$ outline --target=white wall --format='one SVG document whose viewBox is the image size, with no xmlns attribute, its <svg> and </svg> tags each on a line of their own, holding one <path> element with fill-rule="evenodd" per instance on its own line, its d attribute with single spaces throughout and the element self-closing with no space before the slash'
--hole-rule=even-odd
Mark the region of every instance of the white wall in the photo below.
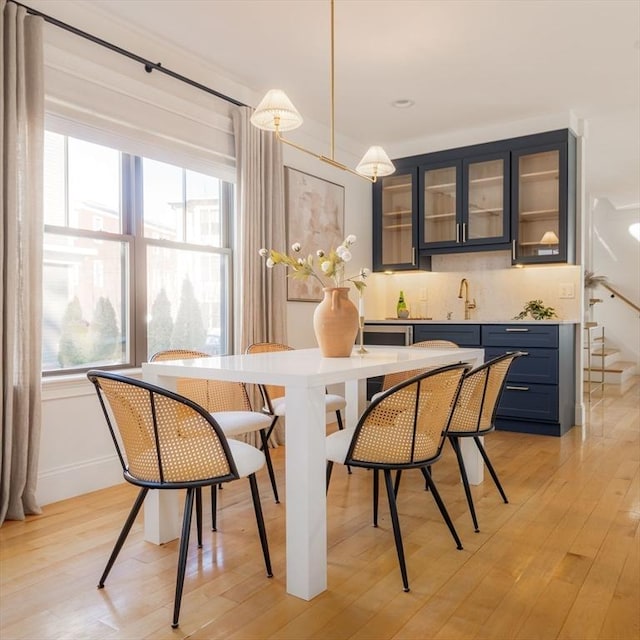
<svg viewBox="0 0 640 640">
<path fill-rule="evenodd" d="M 610 285 L 635 304 L 640 304 L 640 242 L 629 233 L 630 224 L 640 223 L 640 206 L 626 210 L 616 210 L 605 197 L 595 200 L 592 211 L 591 255 L 589 269 L 597 275 L 607 276 Z M 602 299 L 602 303 L 594 304 L 589 318 L 605 326 L 606 346 L 620 350 L 622 360 L 634 362 L 636 366 L 636 373 L 640 372 L 640 314 L 601 286 L 587 292 L 587 296 Z"/>
</svg>

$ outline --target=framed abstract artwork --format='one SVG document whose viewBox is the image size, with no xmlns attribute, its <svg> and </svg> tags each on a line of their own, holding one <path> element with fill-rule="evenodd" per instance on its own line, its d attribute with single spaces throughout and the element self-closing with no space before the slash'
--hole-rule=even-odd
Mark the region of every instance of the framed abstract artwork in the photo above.
<svg viewBox="0 0 640 640">
<path fill-rule="evenodd" d="M 314 255 L 321 249 L 326 252 L 339 246 L 344 238 L 344 186 L 336 184 L 289 167 L 285 167 L 285 201 L 287 240 L 287 252 L 290 253 L 291 244 L 300 243 L 302 256 Z M 323 299 L 322 285 L 314 278 L 300 280 L 289 277 L 287 281 L 287 299 L 291 301 L 308 301 L 317 302 Z"/>
</svg>

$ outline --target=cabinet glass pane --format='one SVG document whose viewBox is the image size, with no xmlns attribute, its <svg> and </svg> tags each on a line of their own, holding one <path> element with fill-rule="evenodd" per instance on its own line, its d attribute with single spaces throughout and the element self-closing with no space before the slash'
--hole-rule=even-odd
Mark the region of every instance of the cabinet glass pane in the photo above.
<svg viewBox="0 0 640 640">
<path fill-rule="evenodd" d="M 520 257 L 531 257 L 549 255 L 557 255 L 559 251 L 559 167 L 560 157 L 558 149 L 520 156 L 518 167 L 519 195 L 518 210 L 519 214 L 517 251 Z"/>
<path fill-rule="evenodd" d="M 504 163 L 502 159 L 479 162 L 469 164 L 468 173 L 468 200 L 469 204 L 468 219 L 468 225 L 465 231 L 465 239 L 475 239 L 500 237 L 504 235 Z"/>
<path fill-rule="evenodd" d="M 388 265 L 413 263 L 413 213 L 412 206 L 413 174 L 395 174 L 392 176 L 383 178 L 382 193 L 382 263 Z"/>
<path fill-rule="evenodd" d="M 456 166 L 425 170 L 424 179 L 424 242 L 453 242 L 457 241 L 456 212 Z"/>
</svg>

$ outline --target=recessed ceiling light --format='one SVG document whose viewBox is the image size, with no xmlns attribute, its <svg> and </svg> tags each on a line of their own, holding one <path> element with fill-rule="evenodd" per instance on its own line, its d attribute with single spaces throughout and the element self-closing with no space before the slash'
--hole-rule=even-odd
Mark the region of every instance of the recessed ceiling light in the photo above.
<svg viewBox="0 0 640 640">
<path fill-rule="evenodd" d="M 392 107 L 403 109 L 412 107 L 415 103 L 413 100 L 409 99 L 399 99 L 392 102 Z"/>
</svg>

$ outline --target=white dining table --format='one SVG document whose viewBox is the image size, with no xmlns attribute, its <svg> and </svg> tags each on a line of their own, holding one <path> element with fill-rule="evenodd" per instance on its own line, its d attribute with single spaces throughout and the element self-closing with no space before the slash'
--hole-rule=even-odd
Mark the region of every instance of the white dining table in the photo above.
<svg viewBox="0 0 640 640">
<path fill-rule="evenodd" d="M 286 534 L 286 592 L 309 601 L 327 588 L 327 537 L 325 475 L 326 462 L 325 451 L 326 420 L 324 396 L 327 386 L 344 382 L 346 402 L 345 427 L 354 428 L 366 404 L 366 379 L 390 373 L 462 362 L 477 366 L 484 361 L 484 349 L 451 348 L 447 349 L 422 349 L 406 347 L 367 346 L 367 353 L 360 354 L 356 346 L 349 358 L 324 358 L 318 349 L 299 349 L 286 351 L 152 362 L 142 364 L 143 380 L 174 391 L 177 378 L 204 378 L 251 383 L 267 383 L 284 387 L 286 404 L 285 427 Z M 145 539 L 160 545 L 180 536 L 179 500 L 176 492 L 150 491 L 145 502 Z M 466 447 L 463 452 L 470 481 L 478 485 L 483 479 L 483 463 L 475 447 Z"/>
</svg>

